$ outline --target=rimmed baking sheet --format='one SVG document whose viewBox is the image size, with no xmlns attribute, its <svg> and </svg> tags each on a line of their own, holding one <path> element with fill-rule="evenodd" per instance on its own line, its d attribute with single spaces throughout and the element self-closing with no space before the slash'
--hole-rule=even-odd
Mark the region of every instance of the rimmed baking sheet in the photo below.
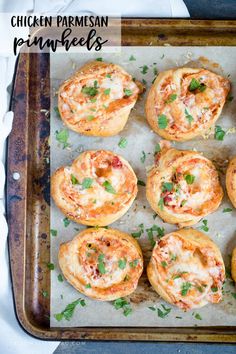
<svg viewBox="0 0 236 354">
<path fill-rule="evenodd" d="M 153 163 L 153 155 L 155 144 L 161 140 L 150 128 L 145 119 L 144 108 L 146 94 L 139 100 L 132 111 L 125 129 L 117 136 L 108 138 L 86 137 L 69 131 L 69 148 L 63 149 L 56 139 L 55 132 L 65 128 L 54 109 L 57 105 L 56 91 L 60 83 L 70 76 L 73 72 L 87 61 L 101 57 L 104 61 L 113 62 L 121 65 L 134 77 L 141 81 L 145 80 L 148 91 L 156 73 L 173 67 L 186 65 L 195 66 L 204 66 L 229 78 L 232 84 L 232 96 L 234 96 L 236 77 L 236 47 L 167 47 L 122 47 L 121 52 L 113 54 L 51 54 L 51 146 L 50 151 L 51 173 L 60 166 L 70 164 L 82 151 L 90 149 L 108 149 L 125 157 L 131 164 L 139 179 L 145 182 L 146 178 L 146 171 Z M 51 229 L 57 230 L 57 236 L 51 236 L 51 261 L 55 267 L 51 272 L 51 298 L 50 323 L 51 327 L 109 326 L 116 327 L 181 327 L 204 326 L 236 326 L 236 309 L 235 288 L 229 278 L 224 286 L 224 299 L 220 304 L 207 306 L 195 311 L 184 312 L 164 302 L 152 289 L 146 277 L 145 272 L 140 280 L 138 289 L 128 299 L 131 304 L 133 311 L 131 315 L 124 317 L 122 310 L 116 310 L 112 303 L 90 300 L 79 293 L 65 281 L 58 281 L 58 275 L 61 274 L 57 260 L 59 243 L 72 239 L 83 227 L 71 221 L 66 228 L 63 221 L 64 216 L 51 201 Z M 213 134 L 207 139 L 200 138 L 184 143 L 172 143 L 177 149 L 195 149 L 204 153 L 206 157 L 212 159 L 220 171 L 221 181 L 224 186 L 224 172 L 228 159 L 236 154 L 236 146 L 235 99 L 226 103 L 218 123 L 227 133 L 223 142 L 215 140 Z M 226 194 L 219 209 L 213 214 L 207 216 L 209 231 L 207 232 L 221 249 L 226 266 L 229 267 L 229 256 L 236 245 L 235 225 L 236 217 L 236 211 L 223 213 L 223 208 L 232 208 Z M 155 216 L 148 204 L 145 195 L 145 187 L 139 186 L 139 193 L 133 205 L 126 215 L 110 226 L 130 233 L 138 230 L 138 225 L 143 223 L 145 230 L 155 224 L 164 228 L 166 233 L 174 230 L 175 226 L 162 222 L 160 218 Z M 86 307 L 77 306 L 73 316 L 70 321 L 63 320 L 59 322 L 55 319 L 54 315 L 64 310 L 66 306 L 78 298 L 85 298 Z M 146 230 L 139 240 L 143 251 L 146 265 L 151 253 L 151 247 Z M 155 305 L 160 308 L 161 303 L 172 309 L 165 318 L 158 317 L 156 312 L 151 311 L 148 307 Z M 125 137 L 128 142 L 127 147 L 123 149 L 118 146 L 121 137 Z M 144 163 L 140 159 L 144 156 L 143 151 L 146 157 Z M 202 227 L 202 221 L 194 227 Z M 136 59 L 130 61 L 131 56 Z"/>
</svg>

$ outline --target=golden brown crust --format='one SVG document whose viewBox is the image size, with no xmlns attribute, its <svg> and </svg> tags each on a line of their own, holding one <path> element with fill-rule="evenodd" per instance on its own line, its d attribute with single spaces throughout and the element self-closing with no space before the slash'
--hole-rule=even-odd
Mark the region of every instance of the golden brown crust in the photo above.
<svg viewBox="0 0 236 354">
<path fill-rule="evenodd" d="M 110 224 L 118 219 L 125 214 L 132 204 L 137 194 L 137 179 L 132 168 L 126 160 L 120 156 L 109 151 L 102 150 L 96 151 L 86 151 L 78 156 L 73 162 L 71 166 L 61 167 L 54 172 L 51 179 L 51 194 L 58 208 L 70 219 L 81 224 L 95 226 L 105 226 Z"/>
<path fill-rule="evenodd" d="M 157 242 L 153 250 L 152 256 L 148 265 L 147 270 L 148 279 L 155 290 L 164 300 L 185 310 L 204 306 L 209 302 L 216 303 L 222 300 L 222 293 L 221 289 L 225 278 L 225 269 L 223 260 L 219 249 L 209 237 L 199 231 L 192 229 L 182 229 L 166 235 Z"/>
<path fill-rule="evenodd" d="M 230 160 L 226 173 L 226 187 L 229 198 L 234 207 L 236 208 L 236 156 Z"/>
<path fill-rule="evenodd" d="M 59 89 L 58 98 L 58 106 L 61 117 L 65 124 L 71 129 L 77 132 L 85 135 L 102 136 L 110 136 L 118 134 L 124 128 L 131 110 L 135 104 L 139 94 L 141 91 L 130 75 L 119 66 L 114 64 L 97 61 L 93 61 L 86 64 L 82 67 L 70 78 L 63 83 Z"/>
<path fill-rule="evenodd" d="M 231 272 L 232 278 L 236 284 L 236 248 L 234 248 L 232 253 L 231 264 Z"/>
<path fill-rule="evenodd" d="M 201 69 L 187 68 L 176 68 L 160 73 L 153 84 L 148 94 L 146 104 L 146 114 L 148 122 L 154 131 L 165 139 L 180 141 L 189 140 L 197 136 L 202 135 L 207 132 L 212 125 L 217 121 L 224 105 L 228 93 L 230 89 L 230 84 L 228 80 L 207 70 L 200 68 Z M 167 121 L 167 125 L 158 123 L 161 116 Z M 191 81 L 195 79 L 195 87 L 192 83 L 190 87 Z M 199 88 L 192 90 L 192 88 L 197 87 L 196 84 L 200 84 Z"/>
<path fill-rule="evenodd" d="M 69 242 L 61 244 L 58 257 L 61 270 L 68 282 L 80 292 L 91 298 L 103 301 L 110 301 L 130 294 L 136 289 L 138 282 L 143 270 L 143 256 L 138 242 L 128 234 L 114 229 L 94 228 L 90 228 L 82 231 Z"/>
<path fill-rule="evenodd" d="M 177 224 L 182 227 L 196 224 L 200 219 L 216 210 L 220 205 L 223 195 L 223 191 L 219 181 L 219 176 L 212 162 L 199 153 L 194 151 L 182 151 L 164 146 L 160 153 L 156 156 L 157 162 L 155 166 L 149 171 L 147 178 L 146 196 L 153 210 L 165 221 L 172 224 Z"/>
</svg>

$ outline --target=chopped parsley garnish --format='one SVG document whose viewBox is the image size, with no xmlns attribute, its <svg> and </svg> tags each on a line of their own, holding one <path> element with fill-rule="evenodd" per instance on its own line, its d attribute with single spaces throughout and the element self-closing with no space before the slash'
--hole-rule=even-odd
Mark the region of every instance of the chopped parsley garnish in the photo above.
<svg viewBox="0 0 236 354">
<path fill-rule="evenodd" d="M 83 189 L 87 189 L 91 187 L 93 183 L 93 179 L 88 177 L 89 178 L 84 178 L 82 182 L 82 187 Z"/>
<path fill-rule="evenodd" d="M 71 175 L 71 179 L 72 185 L 74 185 L 79 184 L 79 183 L 76 177 L 72 174 Z"/>
<path fill-rule="evenodd" d="M 181 294 L 182 296 L 186 296 L 188 292 L 192 286 L 192 284 L 188 282 L 184 282 L 181 286 Z"/>
<path fill-rule="evenodd" d="M 103 60 L 103 58 L 101 57 L 97 58 L 96 57 L 96 61 L 98 61 L 102 62 Z"/>
<path fill-rule="evenodd" d="M 87 120 L 90 121 L 94 120 L 95 116 L 93 115 L 89 115 L 88 117 L 87 115 Z"/>
<path fill-rule="evenodd" d="M 161 308 L 154 307 L 152 306 L 153 307 L 148 307 L 150 310 L 158 312 L 157 313 L 158 317 L 163 318 L 165 318 L 170 312 L 171 310 L 172 309 L 167 307 L 163 304 L 161 304 Z"/>
<path fill-rule="evenodd" d="M 64 227 L 68 227 L 70 223 L 70 220 L 66 217 L 63 219 Z"/>
<path fill-rule="evenodd" d="M 107 78 L 111 78 L 111 74 L 107 74 L 106 76 Z"/>
<path fill-rule="evenodd" d="M 139 260 L 138 259 L 134 259 L 136 260 L 129 262 L 129 264 L 131 268 L 135 268 L 138 264 Z"/>
<path fill-rule="evenodd" d="M 142 155 L 140 159 L 141 162 L 144 163 L 146 159 L 146 155 L 145 151 L 142 151 Z"/>
<path fill-rule="evenodd" d="M 200 314 L 198 313 L 197 313 L 194 315 L 195 319 L 200 320 L 202 320 L 202 318 Z"/>
<path fill-rule="evenodd" d="M 90 102 L 94 103 L 98 100 L 96 98 L 92 98 L 91 97 Z"/>
<path fill-rule="evenodd" d="M 236 293 L 231 293 L 231 294 L 234 298 L 235 300 L 236 298 Z"/>
<path fill-rule="evenodd" d="M 146 229 L 146 230 L 148 237 L 149 240 L 151 244 L 152 248 L 154 247 L 156 242 L 155 243 L 154 237 L 155 235 L 158 239 L 159 238 L 163 237 L 165 232 L 164 228 L 161 228 L 154 224 L 151 228 Z M 156 235 L 153 234 L 156 233 Z"/>
<path fill-rule="evenodd" d="M 206 232 L 208 232 L 209 231 L 208 222 L 205 218 L 204 220 L 202 220 L 203 225 L 200 227 L 200 229 Z"/>
<path fill-rule="evenodd" d="M 109 95 L 111 90 L 110 88 L 106 89 L 105 88 L 104 93 L 105 95 Z"/>
<path fill-rule="evenodd" d="M 196 91 L 194 90 L 199 89 L 200 93 L 201 92 L 205 91 L 206 87 L 207 86 L 203 83 L 199 83 L 201 82 L 197 80 L 198 79 L 193 78 L 190 83 L 189 87 L 189 91 Z"/>
<path fill-rule="evenodd" d="M 167 262 L 166 261 L 162 261 L 161 264 L 163 268 L 166 268 L 167 266 Z"/>
<path fill-rule="evenodd" d="M 146 85 L 147 83 L 147 81 L 143 79 L 142 80 L 143 85 Z"/>
<path fill-rule="evenodd" d="M 132 309 L 130 303 L 126 300 L 123 298 L 118 298 L 120 299 L 116 299 L 113 303 L 114 306 L 116 310 L 121 309 L 123 309 L 123 313 L 126 317 L 130 314 L 132 313 Z"/>
<path fill-rule="evenodd" d="M 161 129 L 165 129 L 167 127 L 168 123 L 168 121 L 166 115 L 162 114 L 158 116 L 158 127 Z"/>
<path fill-rule="evenodd" d="M 90 284 L 86 284 L 85 287 L 87 289 L 91 288 L 91 285 Z"/>
<path fill-rule="evenodd" d="M 187 200 L 182 200 L 180 204 L 180 207 L 183 207 L 187 202 Z"/>
<path fill-rule="evenodd" d="M 48 291 L 44 290 L 42 292 L 43 297 L 48 297 Z"/>
<path fill-rule="evenodd" d="M 52 263 L 47 263 L 47 268 L 50 270 L 54 270 L 55 268 L 54 264 Z"/>
<path fill-rule="evenodd" d="M 104 256 L 105 258 L 104 254 L 100 254 L 98 257 L 98 269 L 100 273 L 101 274 L 105 274 L 106 272 L 104 260 Z"/>
<path fill-rule="evenodd" d="M 136 61 L 136 58 L 132 55 L 129 57 L 129 61 Z"/>
<path fill-rule="evenodd" d="M 156 77 L 158 75 L 158 71 L 156 67 L 153 67 L 153 73 Z"/>
<path fill-rule="evenodd" d="M 218 291 L 218 287 L 211 287 L 211 290 L 213 293 Z"/>
<path fill-rule="evenodd" d="M 108 193 L 115 194 L 116 194 L 116 191 L 115 190 L 109 181 L 105 181 L 103 184 L 103 187 L 105 187 L 105 189 Z"/>
<path fill-rule="evenodd" d="M 57 278 L 59 282 L 63 282 L 63 277 L 60 273 Z"/>
<path fill-rule="evenodd" d="M 164 192 L 168 191 L 172 191 L 173 187 L 173 183 L 168 182 L 164 182 L 162 186 L 162 191 Z"/>
<path fill-rule="evenodd" d="M 185 116 L 189 123 L 190 125 L 191 123 L 194 119 L 193 120 L 192 114 L 191 116 L 186 108 L 185 109 Z"/>
<path fill-rule="evenodd" d="M 50 230 L 51 236 L 52 236 L 56 237 L 57 235 L 57 230 L 53 229 Z"/>
<path fill-rule="evenodd" d="M 231 212 L 234 210 L 231 208 L 224 208 L 223 211 L 223 213 Z"/>
<path fill-rule="evenodd" d="M 143 223 L 138 226 L 140 229 L 139 231 L 132 233 L 131 232 L 132 237 L 136 238 L 140 238 L 141 236 L 144 232 L 144 224 Z"/>
<path fill-rule="evenodd" d="M 126 258 L 122 259 L 120 259 L 118 260 L 118 264 L 119 268 L 123 270 L 126 266 L 127 262 Z"/>
<path fill-rule="evenodd" d="M 97 83 L 95 80 L 94 85 L 94 87 L 88 87 L 84 86 L 81 91 L 83 93 L 87 95 L 92 97 L 96 95 L 97 95 L 98 91 L 97 87 Z"/>
<path fill-rule="evenodd" d="M 55 314 L 54 316 L 57 321 L 62 321 L 60 320 L 64 319 L 68 321 L 72 318 L 74 311 L 77 305 L 84 307 L 86 304 L 84 299 L 79 298 L 73 302 L 67 305 L 65 309 L 60 313 Z"/>
<path fill-rule="evenodd" d="M 154 155 L 160 152 L 161 150 L 160 144 L 158 142 L 155 146 Z"/>
<path fill-rule="evenodd" d="M 214 138 L 217 140 L 222 141 L 223 141 L 226 133 L 219 125 L 216 125 L 215 130 Z"/>
<path fill-rule="evenodd" d="M 163 211 L 164 207 L 164 200 L 161 196 L 160 200 L 159 198 L 158 207 L 161 208 L 159 209 Z"/>
<path fill-rule="evenodd" d="M 170 94 L 168 98 L 165 102 L 167 104 L 171 103 L 175 101 L 177 97 L 177 94 Z"/>
<path fill-rule="evenodd" d="M 138 178 L 137 184 L 141 186 L 146 186 L 146 183 L 143 181 L 139 179 Z"/>
<path fill-rule="evenodd" d="M 128 142 L 126 138 L 122 137 L 121 137 L 119 142 L 118 145 L 120 148 L 125 148 L 127 146 Z"/>
<path fill-rule="evenodd" d="M 188 185 L 189 184 L 190 185 L 194 183 L 195 177 L 196 176 L 188 174 L 184 176 L 184 178 Z"/>
<path fill-rule="evenodd" d="M 142 74 L 146 74 L 148 72 L 148 68 L 149 69 L 147 65 L 144 65 L 139 68 L 143 69 L 141 71 Z"/>
<path fill-rule="evenodd" d="M 129 96 L 128 97 L 132 95 L 133 94 L 132 90 L 128 89 L 124 89 L 124 92 L 125 96 Z"/>
<path fill-rule="evenodd" d="M 172 254 L 171 255 L 171 259 L 172 261 L 176 261 L 177 257 L 176 255 Z"/>
<path fill-rule="evenodd" d="M 68 130 L 64 129 L 59 130 L 61 131 L 57 131 L 55 132 L 56 136 L 56 140 L 60 143 L 63 144 L 63 149 L 64 149 L 69 146 L 68 140 L 69 136 L 69 134 Z"/>
</svg>

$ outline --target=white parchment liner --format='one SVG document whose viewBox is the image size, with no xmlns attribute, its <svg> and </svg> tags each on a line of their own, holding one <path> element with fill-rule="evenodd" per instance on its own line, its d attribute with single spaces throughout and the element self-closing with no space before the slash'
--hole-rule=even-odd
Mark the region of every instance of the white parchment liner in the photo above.
<svg viewBox="0 0 236 354">
<path fill-rule="evenodd" d="M 226 103 L 221 116 L 217 123 L 228 133 L 223 142 L 216 141 L 212 134 L 209 139 L 201 138 L 183 143 L 172 143 L 178 149 L 195 149 L 203 152 L 205 156 L 215 161 L 220 170 L 224 170 L 229 157 L 236 155 L 236 136 L 234 132 L 236 124 L 236 47 L 171 47 L 123 47 L 121 53 L 111 54 L 51 54 L 50 70 L 51 86 L 51 173 L 55 171 L 59 166 L 68 165 L 84 150 L 93 149 L 108 149 L 120 154 L 130 162 L 139 179 L 146 181 L 146 169 L 153 164 L 153 153 L 155 145 L 160 140 L 159 136 L 152 132 L 145 119 L 144 108 L 146 93 L 138 102 L 132 111 L 125 129 L 117 136 L 108 138 L 90 137 L 85 137 L 70 131 L 68 141 L 72 147 L 63 150 L 55 138 L 55 131 L 63 128 L 62 122 L 53 109 L 57 106 L 57 99 L 56 92 L 59 85 L 87 61 L 100 57 L 105 61 L 110 61 L 121 65 L 135 78 L 146 81 L 148 91 L 154 77 L 155 67 L 159 72 L 173 67 L 186 65 L 195 66 L 203 66 L 225 76 L 230 75 L 234 100 Z M 64 216 L 56 207 L 52 200 L 51 205 L 51 229 L 55 229 L 59 232 L 56 237 L 51 236 L 51 261 L 55 266 L 55 270 L 51 271 L 51 327 L 98 326 L 150 326 L 171 327 L 232 325 L 236 326 L 236 300 L 232 295 L 236 291 L 229 279 L 224 287 L 224 300 L 218 305 L 208 305 L 199 310 L 184 312 L 164 302 L 152 289 L 145 276 L 141 278 L 139 286 L 135 293 L 128 298 L 131 302 L 133 313 L 126 318 L 121 310 L 116 310 L 112 303 L 95 301 L 85 297 L 65 281 L 59 282 L 57 278 L 61 272 L 58 265 L 57 256 L 60 243 L 71 239 L 79 232 L 75 230 L 85 228 L 71 221 L 66 229 L 63 222 Z M 205 218 L 208 222 L 209 230 L 208 234 L 220 248 L 223 254 L 226 266 L 229 266 L 229 256 L 236 245 L 236 211 L 223 214 L 223 208 L 232 207 L 225 192 L 224 200 L 218 210 Z M 166 233 L 174 230 L 175 226 L 163 223 L 159 217 L 153 218 L 154 213 L 149 206 L 145 196 L 145 187 L 139 186 L 138 196 L 131 209 L 119 220 L 110 226 L 130 233 L 134 231 L 140 223 L 144 223 L 145 229 L 150 227 L 154 224 L 165 228 Z M 79 298 L 85 298 L 86 307 L 77 306 L 73 316 L 70 321 L 63 320 L 59 322 L 54 318 L 54 314 L 61 312 L 71 302 Z M 148 306 L 165 304 L 172 311 L 163 319 L 157 316 L 156 312 L 151 311 Z M 138 239 L 143 249 L 146 265 L 150 255 L 151 249 L 146 232 Z M 125 137 L 129 141 L 125 149 L 119 148 L 118 143 L 121 137 Z M 144 165 L 140 160 L 143 150 L 146 154 L 146 159 Z M 143 64 L 149 67 L 147 74 L 141 73 Z M 196 313 L 200 314 L 202 321 L 195 318 Z M 133 62 L 129 60 L 131 54 L 136 58 Z M 225 177 L 222 173 L 221 178 L 223 186 Z M 196 227 L 202 226 L 201 221 Z"/>
</svg>

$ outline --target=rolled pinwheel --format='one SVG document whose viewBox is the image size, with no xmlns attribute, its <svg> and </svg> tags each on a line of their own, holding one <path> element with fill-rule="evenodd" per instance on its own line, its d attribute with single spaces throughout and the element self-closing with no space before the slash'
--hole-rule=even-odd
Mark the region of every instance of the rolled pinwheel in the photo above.
<svg viewBox="0 0 236 354">
<path fill-rule="evenodd" d="M 58 108 L 62 119 L 69 128 L 77 132 L 85 135 L 102 136 L 110 136 L 115 135 L 123 129 L 127 121 L 131 110 L 135 104 L 141 90 L 129 74 L 119 66 L 114 64 L 97 61 L 93 61 L 88 63 L 79 69 L 73 76 L 63 83 L 58 92 Z"/>
<path fill-rule="evenodd" d="M 222 297 L 222 287 L 225 277 L 225 269 L 223 260 L 220 251 L 211 239 L 204 234 L 194 229 L 182 229 L 165 235 L 157 242 L 153 250 L 150 262 L 147 268 L 148 279 L 155 290 L 164 300 L 184 310 L 199 308 L 209 303 L 217 303 L 221 301 Z"/>
<path fill-rule="evenodd" d="M 53 173 L 51 183 L 51 194 L 56 204 L 67 217 L 81 224 L 95 226 L 105 226 L 115 221 L 125 214 L 132 204 L 137 194 L 137 178 L 132 168 L 124 158 L 109 151 L 102 150 L 96 151 L 86 151 L 81 154 L 73 162 L 71 166 L 61 167 Z"/>
<path fill-rule="evenodd" d="M 91 298 L 104 301 L 110 301 L 130 294 L 136 289 L 138 282 L 143 270 L 143 259 L 141 250 L 138 243 L 134 238 L 127 234 L 114 229 L 94 228 L 89 228 L 81 232 L 69 242 L 61 244 L 58 257 L 60 267 L 67 281 L 75 288 L 82 293 Z"/>
<path fill-rule="evenodd" d="M 232 158 L 228 166 L 226 173 L 226 187 L 229 198 L 234 207 L 236 208 L 236 156 L 233 158 Z"/>
<path fill-rule="evenodd" d="M 146 196 L 153 210 L 165 221 L 172 224 L 177 224 L 182 227 L 196 224 L 200 219 L 213 212 L 219 207 L 223 196 L 223 191 L 219 181 L 219 177 L 216 169 L 211 161 L 198 152 L 192 151 L 182 151 L 172 148 L 164 147 L 156 157 L 156 164 L 149 172 L 147 177 Z"/>
<path fill-rule="evenodd" d="M 230 88 L 229 80 L 222 77 L 202 68 L 198 69 L 194 68 L 186 68 L 177 68 L 160 73 L 153 84 L 148 95 L 146 103 L 146 113 L 147 119 L 150 125 L 155 132 L 167 140 L 173 140 L 180 141 L 189 140 L 197 136 L 202 135 L 208 131 L 210 127 L 214 125 L 220 115 Z"/>
</svg>

